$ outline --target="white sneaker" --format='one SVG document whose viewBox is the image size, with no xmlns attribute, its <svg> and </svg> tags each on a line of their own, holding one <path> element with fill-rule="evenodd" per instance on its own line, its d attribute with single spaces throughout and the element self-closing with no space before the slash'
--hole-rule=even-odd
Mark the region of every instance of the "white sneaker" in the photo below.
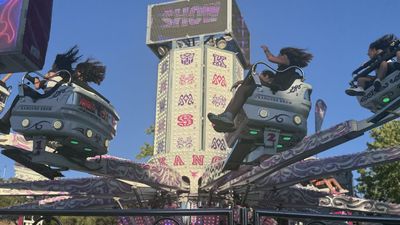
<svg viewBox="0 0 400 225">
<path fill-rule="evenodd" d="M 347 95 L 352 96 L 361 96 L 365 94 L 365 90 L 361 87 L 350 87 L 352 88 L 348 88 L 345 92 Z"/>
</svg>

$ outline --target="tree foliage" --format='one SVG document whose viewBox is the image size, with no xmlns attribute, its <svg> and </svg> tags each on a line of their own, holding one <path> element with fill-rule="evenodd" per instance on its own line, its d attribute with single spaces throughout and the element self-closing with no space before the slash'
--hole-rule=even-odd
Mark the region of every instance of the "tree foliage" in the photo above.
<svg viewBox="0 0 400 225">
<path fill-rule="evenodd" d="M 24 196 L 0 196 L 0 208 L 6 208 L 12 206 L 19 205 L 33 201 L 29 199 Z M 1 217 L 0 220 L 0 225 L 12 224 L 16 224 L 13 222 L 17 220 L 17 216 L 7 216 L 5 217 Z M 14 182 L 17 180 L 13 178 L 5 180 L 0 178 L 0 183 L 5 183 Z"/>
<path fill-rule="evenodd" d="M 147 158 L 148 157 L 153 156 L 154 149 L 154 145 L 146 142 L 140 147 L 140 151 L 138 155 L 136 155 L 136 158 L 139 159 Z M 154 125 L 152 125 L 144 131 L 148 135 L 154 136 L 154 133 L 155 129 Z"/>
<path fill-rule="evenodd" d="M 367 169 L 359 169 L 360 177 L 356 180 L 360 183 L 356 186 L 357 191 L 363 194 L 365 198 L 396 203 L 400 203 L 400 193 L 399 189 L 400 179 L 400 162 L 393 162 L 395 163 L 390 163 L 372 167 Z M 371 131 L 370 135 L 375 140 L 371 143 L 367 143 L 371 152 L 377 149 L 392 147 L 400 145 L 400 121 L 393 121 Z"/>
<path fill-rule="evenodd" d="M 117 225 L 117 217 L 67 217 L 63 216 L 59 218 L 63 225 L 89 225 L 93 224 L 100 225 Z M 34 200 L 33 198 L 28 198 L 24 196 L 0 196 L 0 208 L 5 208 L 9 207 L 23 204 L 28 203 Z M 9 219 L 1 218 L 0 220 L 0 224 L 13 224 L 17 217 L 11 216 L 13 217 L 6 217 Z M 11 178 L 6 180 L 0 179 L 0 184 L 5 182 L 9 183 L 16 182 L 20 181 L 14 178 Z M 50 224 L 55 224 L 53 220 Z"/>
<path fill-rule="evenodd" d="M 29 202 L 29 201 L 30 200 L 23 196 L 0 196 L 0 208 L 5 208 L 10 206 L 17 205 Z M 0 178 L 0 183 L 5 183 L 14 182 L 17 180 L 13 178 L 6 180 Z"/>
<path fill-rule="evenodd" d="M 64 217 L 60 217 L 60 221 L 61 221 L 63 225 L 90 225 L 94 224 L 99 225 L 117 225 L 117 217 L 66 217 L 62 216 Z"/>
</svg>

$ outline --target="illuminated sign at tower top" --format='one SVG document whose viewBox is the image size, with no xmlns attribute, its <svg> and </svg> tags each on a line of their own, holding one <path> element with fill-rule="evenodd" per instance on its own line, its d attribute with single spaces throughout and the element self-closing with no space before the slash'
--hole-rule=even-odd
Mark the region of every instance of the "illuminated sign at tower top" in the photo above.
<svg viewBox="0 0 400 225">
<path fill-rule="evenodd" d="M 206 34 L 221 33 L 227 29 L 227 0 L 203 0 L 201 1 L 182 1 L 150 6 L 149 14 L 150 30 L 148 40 L 149 43 L 154 43 L 181 38 Z"/>
<path fill-rule="evenodd" d="M 225 50 L 237 53 L 240 60 L 245 67 L 250 66 L 250 34 L 244 19 L 241 15 L 239 8 L 235 0 L 183 0 L 172 2 L 150 5 L 148 9 L 147 34 L 146 43 L 159 58 L 164 56 L 158 52 L 158 47 L 165 45 L 169 46 L 172 41 L 191 38 L 196 38 L 200 36 L 214 36 L 216 38 L 227 35 L 233 37 L 228 42 Z"/>
<path fill-rule="evenodd" d="M 162 12 L 158 16 L 164 24 L 161 27 L 165 29 L 172 28 L 180 28 L 189 26 L 193 26 L 217 22 L 220 11 L 220 1 L 215 3 L 211 3 L 206 5 L 187 7 L 182 8 L 168 9 Z"/>
</svg>

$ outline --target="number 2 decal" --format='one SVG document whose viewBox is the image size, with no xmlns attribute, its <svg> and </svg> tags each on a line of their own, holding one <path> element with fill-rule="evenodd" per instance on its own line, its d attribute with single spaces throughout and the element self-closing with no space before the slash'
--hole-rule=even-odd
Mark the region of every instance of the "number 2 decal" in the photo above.
<svg viewBox="0 0 400 225">
<path fill-rule="evenodd" d="M 275 143 L 276 139 L 276 134 L 274 133 L 268 133 L 267 136 L 268 136 L 267 140 L 273 143 Z"/>
<path fill-rule="evenodd" d="M 34 143 L 36 143 L 35 148 L 35 150 L 41 150 L 42 148 L 42 140 L 39 140 Z"/>
</svg>

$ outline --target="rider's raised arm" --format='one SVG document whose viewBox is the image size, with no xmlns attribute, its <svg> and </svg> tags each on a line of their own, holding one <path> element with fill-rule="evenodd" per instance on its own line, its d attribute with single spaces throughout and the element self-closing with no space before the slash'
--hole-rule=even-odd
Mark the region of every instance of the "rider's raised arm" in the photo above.
<svg viewBox="0 0 400 225">
<path fill-rule="evenodd" d="M 49 71 L 49 72 L 45 74 L 44 78 L 49 79 L 53 78 L 54 77 L 59 76 L 56 72 L 52 71 Z"/>
<path fill-rule="evenodd" d="M 4 84 L 13 74 L 14 73 L 8 73 L 8 74 L 4 76 L 1 80 Z"/>
<path fill-rule="evenodd" d="M 261 46 L 268 60 L 273 63 L 280 65 L 290 65 L 290 62 L 287 56 L 286 55 L 282 55 L 274 56 L 270 51 L 268 47 L 264 45 Z"/>
</svg>

